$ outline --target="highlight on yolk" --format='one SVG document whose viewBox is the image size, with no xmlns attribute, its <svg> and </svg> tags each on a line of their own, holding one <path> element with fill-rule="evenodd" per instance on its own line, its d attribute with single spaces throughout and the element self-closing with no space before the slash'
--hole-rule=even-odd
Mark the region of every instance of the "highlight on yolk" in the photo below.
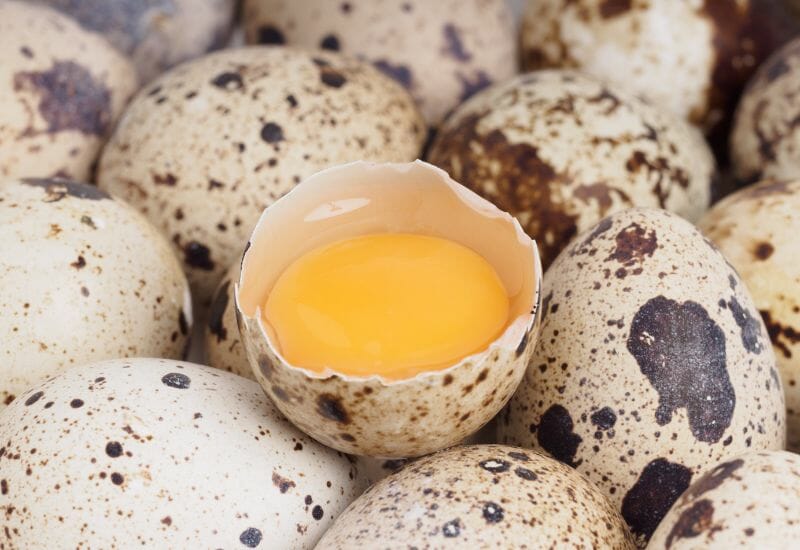
<svg viewBox="0 0 800 550">
<path fill-rule="evenodd" d="M 378 375 L 395 380 L 409 378 L 421 372 L 439 370 L 452 366 L 465 357 L 483 350 L 505 330 L 509 314 L 509 297 L 497 273 L 483 257 L 467 247 L 446 239 L 415 234 L 396 234 L 382 233 L 346 239 L 314 249 L 293 262 L 279 277 L 267 298 L 263 312 L 264 319 L 274 330 L 282 354 L 291 365 L 322 373 L 328 368 L 345 375 L 360 376 Z"/>
</svg>

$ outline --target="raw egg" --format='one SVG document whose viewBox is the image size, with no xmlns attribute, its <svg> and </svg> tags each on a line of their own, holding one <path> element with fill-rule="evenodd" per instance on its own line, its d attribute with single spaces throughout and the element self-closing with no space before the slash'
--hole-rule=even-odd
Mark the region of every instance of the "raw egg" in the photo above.
<svg viewBox="0 0 800 550">
<path fill-rule="evenodd" d="M 325 444 L 347 453 L 391 458 L 419 456 L 457 443 L 487 423 L 505 404 L 521 379 L 536 339 L 541 268 L 536 247 L 514 218 L 450 179 L 445 172 L 420 161 L 407 164 L 379 164 L 359 162 L 332 168 L 312 176 L 264 212 L 249 242 L 235 294 L 244 344 L 257 378 L 279 408 L 296 425 Z"/>
</svg>

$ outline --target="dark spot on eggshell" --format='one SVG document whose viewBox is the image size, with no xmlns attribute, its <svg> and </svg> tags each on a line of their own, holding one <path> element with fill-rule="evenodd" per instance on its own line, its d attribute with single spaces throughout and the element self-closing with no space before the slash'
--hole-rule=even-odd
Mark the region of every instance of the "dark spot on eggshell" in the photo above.
<svg viewBox="0 0 800 550">
<path fill-rule="evenodd" d="M 732 476 L 737 470 L 743 466 L 744 462 L 742 459 L 735 459 L 717 465 L 711 470 L 702 475 L 684 494 L 682 500 L 684 502 L 689 502 L 715 489 Z"/>
<path fill-rule="evenodd" d="M 599 11 L 601 16 L 606 19 L 616 17 L 624 14 L 632 9 L 632 0 L 602 0 L 599 6 Z"/>
<path fill-rule="evenodd" d="M 71 408 L 77 408 L 75 409 L 82 407 L 84 404 L 83 400 L 79 399 L 75 399 L 71 400 L 70 405 Z"/>
<path fill-rule="evenodd" d="M 601 430 L 610 430 L 615 426 L 617 418 L 616 413 L 609 407 L 607 406 L 592 413 L 590 419 L 592 424 Z"/>
<path fill-rule="evenodd" d="M 155 185 L 160 185 L 170 187 L 174 187 L 178 181 L 176 176 L 172 173 L 160 174 L 152 174 L 152 179 Z"/>
<path fill-rule="evenodd" d="M 613 225 L 613 219 L 610 217 L 606 217 L 601 220 L 593 229 L 589 234 L 580 244 L 573 247 L 570 253 L 571 256 L 587 254 L 591 251 L 589 250 L 595 239 L 607 232 Z"/>
<path fill-rule="evenodd" d="M 509 471 L 511 465 L 509 462 L 502 459 L 489 459 L 480 462 L 479 465 L 483 469 L 492 473 L 501 473 Z"/>
<path fill-rule="evenodd" d="M 116 458 L 122 455 L 123 450 L 122 446 L 119 442 L 115 441 L 111 441 L 106 444 L 105 451 L 108 456 L 112 458 Z"/>
<path fill-rule="evenodd" d="M 456 74 L 461 86 L 461 92 L 459 98 L 460 102 L 464 102 L 472 96 L 491 85 L 492 81 L 488 74 L 481 70 L 477 70 L 471 75 L 466 75 L 459 72 Z"/>
<path fill-rule="evenodd" d="M 383 73 L 401 84 L 406 88 L 411 88 L 413 75 L 411 69 L 407 66 L 399 64 L 394 64 L 386 60 L 381 59 L 373 62 L 374 66 Z"/>
<path fill-rule="evenodd" d="M 70 266 L 78 270 L 79 270 L 85 267 L 86 263 L 85 258 L 81 255 L 79 255 L 76 261 L 70 263 Z"/>
<path fill-rule="evenodd" d="M 191 379 L 187 376 L 181 373 L 177 373 L 173 372 L 165 375 L 161 378 L 162 383 L 167 386 L 177 389 L 188 389 L 191 383 Z"/>
<path fill-rule="evenodd" d="M 192 267 L 207 271 L 211 271 L 214 269 L 215 265 L 211 257 L 211 252 L 208 247 L 196 241 L 190 241 L 183 246 L 184 258 L 184 262 L 188 265 Z"/>
<path fill-rule="evenodd" d="M 7 495 L 9 491 L 7 479 L 3 479 L 1 480 L 0 481 L 0 495 Z"/>
<path fill-rule="evenodd" d="M 504 516 L 504 512 L 502 507 L 498 504 L 493 502 L 485 502 L 482 508 L 482 514 L 487 523 L 498 523 L 503 520 Z"/>
<path fill-rule="evenodd" d="M 629 490 L 623 499 L 621 513 L 634 534 L 649 539 L 660 522 L 674 503 L 689 486 L 692 475 L 691 471 L 681 464 L 670 462 L 664 458 L 657 458 L 646 465 L 636 482 Z"/>
<path fill-rule="evenodd" d="M 582 441 L 581 437 L 573 432 L 574 423 L 567 409 L 559 404 L 554 404 L 547 409 L 540 419 L 539 424 L 535 428 L 539 445 L 556 459 L 566 464 L 575 467 L 582 461 L 574 461 L 578 448 Z"/>
<path fill-rule="evenodd" d="M 322 519 L 324 514 L 323 508 L 319 505 L 315 505 L 312 510 L 312 517 L 316 520 L 318 521 Z"/>
<path fill-rule="evenodd" d="M 800 342 L 800 331 L 790 326 L 781 324 L 777 319 L 773 319 L 771 313 L 767 310 L 759 310 L 765 324 L 773 346 L 787 359 L 792 358 L 791 346 Z"/>
<path fill-rule="evenodd" d="M 758 260 L 765 261 L 774 253 L 774 249 L 773 245 L 767 242 L 761 242 L 756 245 L 756 247 L 754 251 L 754 255 Z"/>
<path fill-rule="evenodd" d="M 211 80 L 211 84 L 214 86 L 227 91 L 233 91 L 242 89 L 244 86 L 243 77 L 237 72 L 223 72 L 216 76 Z"/>
<path fill-rule="evenodd" d="M 286 40 L 282 32 L 276 27 L 268 25 L 263 25 L 258 28 L 257 33 L 257 43 L 262 44 L 267 44 L 276 45 L 285 44 Z"/>
<path fill-rule="evenodd" d="M 342 404 L 340 398 L 331 394 L 321 394 L 317 400 L 317 412 L 323 417 L 341 424 L 349 424 L 351 420 L 346 410 Z"/>
<path fill-rule="evenodd" d="M 226 340 L 227 336 L 227 330 L 223 322 L 225 311 L 228 305 L 228 293 L 231 281 L 226 279 L 219 288 L 210 308 L 208 326 L 210 333 L 216 336 L 218 343 Z"/>
<path fill-rule="evenodd" d="M 445 523 L 442 527 L 442 534 L 447 538 L 453 538 L 459 536 L 461 528 L 460 521 L 459 519 L 455 519 Z"/>
<path fill-rule="evenodd" d="M 633 152 L 631 156 L 626 162 L 626 169 L 632 173 L 646 171 L 649 177 L 653 182 L 653 193 L 656 197 L 661 208 L 666 208 L 668 199 L 675 184 L 686 190 L 689 185 L 689 177 L 683 168 L 672 166 L 666 157 L 660 156 L 653 159 L 649 157 L 642 151 L 637 150 Z"/>
<path fill-rule="evenodd" d="M 273 122 L 268 122 L 262 126 L 260 134 L 262 140 L 268 143 L 272 144 L 280 142 L 284 140 L 284 135 L 281 126 Z"/>
<path fill-rule="evenodd" d="M 696 502 L 690 507 L 682 512 L 670 531 L 666 541 L 666 548 L 670 548 L 676 539 L 697 537 L 712 528 L 713 520 L 714 507 L 711 500 L 703 499 Z"/>
<path fill-rule="evenodd" d="M 532 471 L 526 468 L 521 467 L 517 467 L 514 471 L 515 475 L 527 481 L 534 481 L 538 479 L 538 476 Z"/>
<path fill-rule="evenodd" d="M 446 374 L 443 379 L 443 383 L 442 384 L 443 386 L 447 386 L 451 384 L 454 380 L 453 376 L 449 374 Z"/>
<path fill-rule="evenodd" d="M 279 489 L 280 493 L 284 494 L 292 488 L 296 487 L 296 483 L 291 480 L 282 476 L 276 472 L 273 472 L 272 479 L 273 485 Z"/>
<path fill-rule="evenodd" d="M 739 303 L 734 295 L 727 303 L 728 309 L 731 313 L 736 323 L 740 328 L 742 343 L 744 347 L 749 353 L 760 354 L 763 349 L 763 345 L 761 341 L 761 326 L 757 318 L 753 317 L 750 312 Z"/>
<path fill-rule="evenodd" d="M 320 72 L 320 81 L 327 86 L 334 88 L 340 88 L 347 83 L 346 77 L 340 72 L 329 66 L 322 66 Z"/>
<path fill-rule="evenodd" d="M 460 62 L 467 62 L 472 59 L 471 53 L 466 50 L 458 30 L 453 24 L 448 23 L 444 25 L 442 29 L 444 41 L 444 47 L 443 52 L 447 55 Z"/>
<path fill-rule="evenodd" d="M 37 391 L 28 397 L 25 402 L 24 401 L 25 406 L 30 406 L 36 403 L 44 394 L 42 391 Z"/>
<path fill-rule="evenodd" d="M 258 529 L 251 527 L 241 533 L 239 537 L 241 544 L 249 548 L 254 548 L 258 547 L 263 538 L 262 532 Z"/>
<path fill-rule="evenodd" d="M 330 34 L 325 36 L 324 36 L 320 42 L 320 48 L 323 49 L 333 51 L 340 51 L 340 44 L 338 38 L 334 35 Z"/>
<path fill-rule="evenodd" d="M 112 118 L 111 107 L 111 92 L 84 67 L 72 61 L 56 61 L 49 70 L 38 72 L 18 72 L 14 74 L 13 81 L 14 90 L 38 96 L 38 112 L 48 125 L 45 130 L 36 130 L 30 127 L 23 133 L 23 137 L 31 137 L 44 133 L 54 133 L 66 131 L 75 131 L 88 135 L 103 137 L 109 131 Z"/>
<path fill-rule="evenodd" d="M 93 185 L 86 184 L 58 178 L 24 178 L 20 180 L 23 184 L 44 189 L 47 197 L 44 202 L 57 202 L 66 197 L 89 200 L 96 200 L 111 199 L 110 195 Z"/>
<path fill-rule="evenodd" d="M 652 257 L 658 246 L 657 237 L 654 229 L 648 230 L 636 223 L 632 223 L 620 231 L 615 238 L 615 248 L 607 259 L 607 261 L 616 261 L 627 267 L 642 263 L 646 257 Z"/>
<path fill-rule="evenodd" d="M 637 312 L 632 321 L 627 348 L 636 360 L 642 372 L 659 395 L 659 404 L 654 416 L 659 425 L 667 425 L 672 419 L 673 412 L 680 407 L 686 409 L 691 431 L 697 440 L 708 443 L 717 442 L 731 423 L 736 400 L 735 393 L 727 371 L 725 334 L 700 304 L 690 301 L 680 303 L 659 295 L 647 301 Z"/>
<path fill-rule="evenodd" d="M 115 472 L 111 474 L 110 478 L 113 484 L 119 486 L 123 484 L 124 482 L 124 476 L 117 472 Z"/>
</svg>

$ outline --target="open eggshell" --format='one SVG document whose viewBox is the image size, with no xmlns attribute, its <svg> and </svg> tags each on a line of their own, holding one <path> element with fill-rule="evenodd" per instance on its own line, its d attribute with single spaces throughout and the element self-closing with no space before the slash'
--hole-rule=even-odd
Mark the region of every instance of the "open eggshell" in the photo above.
<svg viewBox="0 0 800 550">
<path fill-rule="evenodd" d="M 539 317 L 541 266 L 535 243 L 523 231 L 515 219 L 452 180 L 441 170 L 423 162 L 375 164 L 361 161 L 324 170 L 309 178 L 263 213 L 244 253 L 240 282 L 235 289 L 236 307 L 243 342 L 256 377 L 280 410 L 301 429 L 325 444 L 343 452 L 387 458 L 420 456 L 457 443 L 487 423 L 505 405 L 521 379 L 535 344 Z M 504 333 L 484 351 L 470 356 L 444 370 L 426 372 L 405 380 L 389 381 L 377 375 L 369 377 L 351 377 L 329 370 L 321 374 L 293 366 L 280 353 L 273 330 L 263 320 L 261 309 L 275 280 L 292 261 L 313 249 L 340 239 L 381 232 L 415 232 L 449 239 L 475 250 L 494 266 L 510 297 L 510 321 Z"/>
</svg>

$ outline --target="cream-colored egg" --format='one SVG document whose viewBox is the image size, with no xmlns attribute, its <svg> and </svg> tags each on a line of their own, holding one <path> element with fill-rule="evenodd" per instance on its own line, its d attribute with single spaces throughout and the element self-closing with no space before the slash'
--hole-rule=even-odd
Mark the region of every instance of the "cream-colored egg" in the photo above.
<svg viewBox="0 0 800 550">
<path fill-rule="evenodd" d="M 92 186 L 63 180 L 24 179 L 0 182 L 0 295 L 0 406 L 6 405 L 30 387 L 66 369 L 93 361 L 120 357 L 143 356 L 180 358 L 185 351 L 192 324 L 191 301 L 187 281 L 168 243 L 144 217 L 127 205 Z"/>
<path fill-rule="evenodd" d="M 529 0 L 521 31 L 523 66 L 530 70 L 551 67 L 574 67 L 627 89 L 702 127 L 708 132 L 723 130 L 743 86 L 760 62 L 798 30 L 798 26 L 781 2 L 756 0 L 710 1 L 588 0 Z M 723 131 L 714 137 L 724 142 Z"/>
<path fill-rule="evenodd" d="M 734 126 L 731 136 L 731 159 L 735 174 L 740 182 L 751 183 L 763 178 L 793 179 L 800 177 L 800 134 L 796 131 L 800 113 L 796 98 L 800 92 L 800 38 L 786 45 L 763 64 L 750 82 L 737 108 Z"/>
<path fill-rule="evenodd" d="M 215 292 L 211 303 L 208 320 L 204 328 L 205 347 L 208 364 L 213 367 L 222 369 L 252 379 L 256 379 L 248 361 L 237 323 L 234 292 L 235 285 L 239 278 L 240 266 L 240 261 L 235 261 Z"/>
<path fill-rule="evenodd" d="M 262 210 L 307 176 L 328 165 L 360 159 L 383 161 L 413 160 L 418 155 L 425 133 L 424 124 L 406 91 L 366 63 L 332 54 L 314 54 L 282 47 L 254 47 L 221 51 L 175 68 L 141 91 L 129 107 L 101 157 L 97 185 L 125 199 L 143 212 L 170 239 L 181 257 L 196 299 L 204 308 L 228 267 L 235 261 Z"/>
<path fill-rule="evenodd" d="M 430 126 L 436 127 L 451 110 L 475 92 L 492 83 L 509 78 L 517 72 L 517 48 L 513 15 L 505 0 L 438 0 L 434 2 L 417 0 L 352 0 L 344 2 L 305 0 L 245 0 L 244 5 L 244 22 L 247 43 L 287 44 L 338 51 L 364 58 L 405 86 L 411 92 Z"/>
<path fill-rule="evenodd" d="M 607 217 L 565 249 L 544 276 L 541 335 L 529 368 L 499 425 L 501 442 L 543 450 L 587 476 L 613 501 L 641 542 L 650 536 L 665 513 L 696 476 L 728 456 L 750 449 L 783 449 L 785 442 L 785 411 L 781 383 L 767 331 L 742 280 L 716 247 L 688 222 L 664 210 L 636 208 Z"/>
<path fill-rule="evenodd" d="M 0 178 L 65 176 L 80 180 L 88 180 L 97 157 L 122 110 L 137 86 L 135 70 L 128 60 L 101 37 L 84 30 L 71 19 L 53 10 L 27 2 L 7 1 L 0 2 Z"/>
<path fill-rule="evenodd" d="M 0 506 L 8 535 L 5 541 L 11 548 L 126 548 L 132 545 L 154 548 L 311 548 L 333 520 L 360 492 L 355 469 L 348 458 L 320 445 L 293 428 L 272 405 L 255 382 L 200 365 L 160 359 L 133 359 L 102 362 L 69 371 L 29 390 L 0 415 L 0 463 L 2 467 Z"/>
<path fill-rule="evenodd" d="M 608 214 L 636 205 L 666 208 L 692 220 L 699 218 L 709 204 L 715 169 L 714 158 L 699 132 L 684 122 L 594 78 L 572 71 L 542 71 L 526 74 L 482 92 L 458 109 L 444 124 L 432 146 L 428 160 L 449 172 L 452 177 L 517 217 L 529 235 L 538 241 L 545 269 L 569 241 Z"/>
<path fill-rule="evenodd" d="M 477 445 L 456 447 L 422 459 L 381 481 L 349 506 L 318 543 L 318 549 L 392 548 L 551 548 L 560 547 L 620 549 L 635 549 L 633 541 L 620 515 L 597 489 L 574 470 L 552 459 L 531 451 L 498 445 Z"/>
<path fill-rule="evenodd" d="M 325 444 L 346 453 L 385 458 L 416 457 L 457 444 L 489 422 L 509 399 L 525 370 L 537 336 L 541 269 L 535 244 L 524 233 L 515 219 L 450 179 L 445 172 L 419 160 L 413 163 L 384 164 L 359 162 L 330 168 L 314 175 L 264 212 L 250 238 L 235 295 L 245 349 L 257 379 L 279 408 L 296 426 Z M 328 369 L 320 373 L 293 366 L 283 356 L 273 329 L 261 313 L 274 281 L 294 259 L 318 246 L 353 236 L 384 232 L 420 233 L 452 240 L 477 252 L 494 268 L 510 298 L 509 322 L 502 334 L 485 349 L 466 357 L 451 367 L 424 372 L 409 378 L 389 380 L 379 374 L 359 378 Z"/>
<path fill-rule="evenodd" d="M 800 451 L 800 262 L 800 244 L 797 239 L 800 229 L 800 181 L 782 182 L 766 181 L 740 191 L 714 206 L 699 222 L 699 228 L 716 244 L 738 271 L 752 295 L 754 303 L 763 318 L 772 341 L 785 393 L 787 412 L 788 448 Z"/>
<path fill-rule="evenodd" d="M 694 481 L 660 524 L 648 546 L 647 550 L 681 550 L 696 549 L 721 550 L 733 548 L 767 549 L 792 548 L 800 538 L 800 523 L 796 514 L 800 506 L 800 455 L 783 451 L 764 451 L 747 453 L 719 464 Z"/>
<path fill-rule="evenodd" d="M 113 0 L 36 0 L 59 10 L 74 18 L 87 29 L 101 34 L 122 52 L 130 56 L 138 71 L 142 82 L 148 82 L 165 70 L 180 62 L 224 46 L 229 38 L 234 17 L 236 0 Z"/>
</svg>

